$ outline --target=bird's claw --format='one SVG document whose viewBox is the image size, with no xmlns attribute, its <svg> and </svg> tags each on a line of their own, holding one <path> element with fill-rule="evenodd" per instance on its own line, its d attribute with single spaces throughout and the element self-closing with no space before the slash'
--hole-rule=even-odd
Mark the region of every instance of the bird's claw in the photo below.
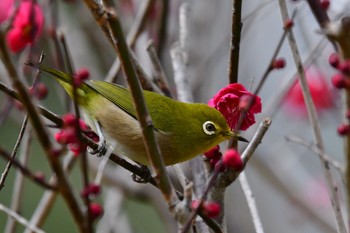
<svg viewBox="0 0 350 233">
<path fill-rule="evenodd" d="M 107 151 L 106 141 L 104 139 L 103 141 L 98 143 L 98 145 L 97 149 L 94 149 L 90 147 L 87 147 L 87 151 L 91 154 L 93 154 L 91 155 L 97 154 L 98 157 L 100 157 L 104 155 Z"/>
<path fill-rule="evenodd" d="M 139 183 L 148 183 L 149 181 L 152 177 L 151 173 L 147 166 L 143 165 L 141 165 L 141 174 L 139 175 L 134 174 L 136 173 L 132 173 L 131 176 L 133 181 Z"/>
</svg>

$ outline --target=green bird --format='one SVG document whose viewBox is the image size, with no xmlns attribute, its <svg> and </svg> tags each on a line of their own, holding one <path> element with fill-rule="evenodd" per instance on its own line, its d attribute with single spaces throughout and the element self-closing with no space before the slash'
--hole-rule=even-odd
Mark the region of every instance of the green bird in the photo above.
<svg viewBox="0 0 350 233">
<path fill-rule="evenodd" d="M 146 105 L 154 125 L 154 131 L 160 150 L 165 165 L 171 165 L 185 161 L 190 159 L 209 150 L 218 144 L 233 137 L 245 142 L 246 140 L 235 133 L 231 131 L 223 115 L 215 109 L 201 103 L 188 103 L 180 102 L 160 94 L 144 90 L 143 93 Z M 150 164 L 144 144 L 140 125 L 138 121 L 136 112 L 130 92 L 127 88 L 116 84 L 102 81 L 89 80 L 82 83 L 77 89 L 77 102 L 81 109 L 85 120 L 92 129 L 96 130 L 96 122 L 100 126 L 103 134 L 106 138 L 108 145 L 112 142 L 116 142 L 115 152 L 119 155 L 125 156 L 141 164 L 146 165 Z M 72 98 L 72 82 L 73 76 L 43 64 L 35 64 L 29 61 L 27 64 L 53 76 L 64 88 Z"/>
</svg>

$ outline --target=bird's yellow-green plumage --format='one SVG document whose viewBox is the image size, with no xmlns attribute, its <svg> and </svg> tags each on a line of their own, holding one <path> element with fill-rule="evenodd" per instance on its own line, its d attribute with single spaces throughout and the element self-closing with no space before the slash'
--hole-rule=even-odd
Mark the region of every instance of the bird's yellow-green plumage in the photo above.
<svg viewBox="0 0 350 233">
<path fill-rule="evenodd" d="M 223 115 L 215 109 L 204 104 L 194 103 L 183 103 L 153 92 L 143 91 L 145 102 L 154 125 L 156 138 L 158 142 L 165 165 L 171 165 L 188 160 L 210 149 L 225 140 L 235 135 L 229 128 Z M 107 139 L 107 142 L 113 140 L 116 144 L 116 152 L 144 165 L 148 165 L 149 163 L 143 141 L 140 127 L 136 117 L 136 113 L 129 90 L 119 85 L 101 81 L 95 81 L 91 80 L 83 83 L 78 89 L 78 103 L 81 107 L 88 124 L 95 129 L 93 122 L 96 121 L 100 124 L 103 132 Z M 29 65 L 34 66 L 42 71 L 54 76 L 71 96 L 72 92 L 71 82 L 72 76 L 42 64 L 36 65 L 29 63 Z"/>
</svg>

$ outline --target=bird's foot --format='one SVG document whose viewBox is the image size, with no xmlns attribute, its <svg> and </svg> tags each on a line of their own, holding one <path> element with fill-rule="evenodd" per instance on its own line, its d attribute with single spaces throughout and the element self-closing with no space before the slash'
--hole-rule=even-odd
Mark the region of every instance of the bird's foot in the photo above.
<svg viewBox="0 0 350 233">
<path fill-rule="evenodd" d="M 100 123 L 96 120 L 94 120 L 94 123 L 96 128 L 96 132 L 99 140 L 98 144 L 98 148 L 97 149 L 93 149 L 89 147 L 87 149 L 90 154 L 97 154 L 98 157 L 100 157 L 104 155 L 107 151 L 106 141 L 103 133 L 102 130 Z"/>
<path fill-rule="evenodd" d="M 141 172 L 141 174 L 139 175 L 134 174 L 136 173 L 132 173 L 131 176 L 134 182 L 141 183 L 148 183 L 149 181 L 152 177 L 151 173 L 147 166 L 143 165 L 140 166 Z"/>
<path fill-rule="evenodd" d="M 91 154 L 93 154 L 91 155 L 97 154 L 98 157 L 100 157 L 104 155 L 107 151 L 106 141 L 104 140 L 100 142 L 99 141 L 97 149 L 92 149 L 94 148 L 87 147 L 87 151 Z"/>
</svg>

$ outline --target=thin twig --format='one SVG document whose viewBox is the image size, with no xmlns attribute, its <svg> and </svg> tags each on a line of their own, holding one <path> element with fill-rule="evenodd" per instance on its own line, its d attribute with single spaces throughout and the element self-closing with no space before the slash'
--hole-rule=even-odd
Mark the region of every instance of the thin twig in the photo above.
<svg viewBox="0 0 350 233">
<path fill-rule="evenodd" d="M 102 160 L 99 164 L 97 169 L 96 174 L 94 181 L 94 184 L 100 184 L 102 182 L 102 178 L 103 176 L 104 170 L 110 157 L 116 146 L 114 142 L 113 144 L 110 145 L 106 153 L 102 159 Z"/>
<path fill-rule="evenodd" d="M 30 224 L 27 220 L 17 213 L 6 207 L 0 203 L 0 210 L 4 212 L 8 215 L 12 217 L 18 222 L 30 229 L 32 231 L 39 233 L 45 233 L 44 231 Z"/>
<path fill-rule="evenodd" d="M 264 231 L 260 218 L 253 193 L 250 187 L 248 180 L 244 171 L 243 170 L 238 178 L 240 184 L 245 197 L 248 204 L 248 207 L 250 211 L 252 218 L 253 223 L 255 228 L 255 232 L 258 233 L 264 233 Z"/>
<path fill-rule="evenodd" d="M 0 192 L 5 185 L 5 182 L 11 167 L 14 161 L 17 154 L 18 149 L 22 141 L 23 136 L 28 122 L 28 116 L 26 115 L 23 121 L 18 137 L 13 150 L 12 149 L 11 158 L 8 162 L 1 176 L 0 181 Z"/>
<path fill-rule="evenodd" d="M 186 176 L 183 170 L 182 169 L 180 164 L 176 164 L 174 165 L 173 166 L 173 167 L 175 174 L 177 177 L 183 189 L 185 189 L 185 188 L 189 181 Z"/>
<path fill-rule="evenodd" d="M 51 210 L 54 205 L 55 202 L 58 195 L 58 193 L 50 190 L 46 190 L 43 195 L 37 207 L 32 215 L 30 220 L 30 224 L 39 227 L 43 226 L 43 225 Z M 74 164 L 75 164 L 76 158 L 69 150 L 68 154 L 64 155 L 63 169 L 67 173 L 65 174 L 69 174 L 72 169 Z M 55 176 L 51 176 L 49 180 L 50 185 L 51 184 L 56 184 L 57 180 Z M 32 231 L 31 230 L 27 228 L 24 232 L 25 233 L 32 233 Z"/>
<path fill-rule="evenodd" d="M 248 145 L 244 151 L 241 156 L 241 158 L 245 166 L 251 157 L 258 146 L 261 142 L 261 141 L 268 129 L 272 121 L 268 118 L 265 118 L 260 124 L 259 128 L 258 129 L 255 133 L 251 141 Z"/>
<path fill-rule="evenodd" d="M 309 118 L 312 128 L 314 134 L 314 138 L 317 146 L 322 154 L 325 153 L 324 145 L 322 137 L 319 123 L 315 107 L 311 96 L 309 87 L 306 79 L 304 70 L 299 52 L 294 35 L 293 30 L 290 30 L 288 37 L 289 44 L 291 49 L 294 61 L 299 74 L 299 79 Z M 338 188 L 331 172 L 328 161 L 323 160 L 321 159 L 322 166 L 325 177 L 327 181 L 331 201 L 338 229 L 338 232 L 345 233 L 346 229 L 341 211 L 339 198 L 338 193 Z M 283 20 L 284 21 L 289 18 L 288 11 L 286 4 L 284 0 L 279 0 L 280 9 Z M 325 156 L 320 156 L 321 158 Z"/>
<path fill-rule="evenodd" d="M 162 93 L 161 92 L 155 84 L 151 82 L 151 78 L 147 75 L 143 68 L 139 63 L 136 58 L 136 56 L 131 50 L 130 52 L 131 58 L 135 68 L 136 73 L 140 83 L 143 90 L 146 90 L 158 93 Z"/>
<path fill-rule="evenodd" d="M 322 160 L 326 161 L 336 169 L 338 170 L 344 180 L 345 176 L 345 166 L 331 156 L 326 153 L 321 153 L 320 148 L 318 147 L 313 143 L 299 137 L 295 136 L 285 136 L 286 140 L 289 142 L 293 142 L 304 146 L 309 149 L 313 151 L 319 156 L 320 156 Z"/>
<path fill-rule="evenodd" d="M 231 37 L 229 66 L 229 83 L 237 83 L 238 79 L 239 61 L 240 44 L 241 36 L 242 23 L 241 19 L 242 1 L 243 0 L 232 0 L 232 16 Z"/>
<path fill-rule="evenodd" d="M 169 89 L 169 86 L 166 80 L 165 75 L 160 62 L 157 55 L 156 50 L 154 47 L 153 41 L 149 41 L 149 42 L 146 48 L 149 56 L 152 63 L 153 68 L 154 72 L 154 77 L 153 79 L 155 83 L 162 91 L 166 96 L 171 97 L 172 97 L 172 95 Z"/>
<path fill-rule="evenodd" d="M 64 61 L 62 53 L 62 49 L 61 49 L 58 36 L 61 34 L 60 30 L 56 27 L 58 27 L 58 13 L 59 9 L 57 1 L 49 1 L 49 12 L 48 14 L 51 18 L 50 23 L 52 24 L 47 27 L 51 29 L 50 30 L 48 34 L 50 38 L 52 38 L 53 41 L 55 58 L 56 66 L 62 68 L 64 67 Z"/>
<path fill-rule="evenodd" d="M 189 3 L 185 2 L 180 6 L 179 21 L 179 41 L 175 43 L 172 47 L 170 51 L 174 73 L 174 80 L 176 84 L 177 88 L 177 95 L 179 100 L 183 102 L 190 102 L 188 103 L 194 102 L 191 87 L 189 83 L 189 79 L 190 77 L 188 69 L 188 38 L 189 30 L 188 26 L 189 11 L 190 11 L 189 7 Z"/>
<path fill-rule="evenodd" d="M 127 36 L 127 43 L 130 48 L 133 48 L 138 37 L 142 31 L 144 27 L 146 20 L 147 15 L 151 7 L 154 3 L 154 0 L 144 0 L 146 1 L 142 1 L 140 8 L 137 13 L 129 32 Z M 105 79 L 105 81 L 110 82 L 115 82 L 117 77 L 117 75 L 120 69 L 120 62 L 119 58 L 116 58 L 109 71 Z"/>
<path fill-rule="evenodd" d="M 281 49 L 286 37 L 288 33 L 291 29 L 293 27 L 284 27 L 284 30 L 282 35 L 274 51 L 273 55 L 270 60 L 269 65 L 265 71 L 265 72 L 260 80 L 260 81 L 254 93 L 256 95 L 258 95 L 268 76 L 273 69 L 273 67 L 272 65 L 275 60 L 277 57 Z M 296 15 L 296 11 L 294 11 L 292 15 L 291 21 L 292 19 L 293 21 Z"/>
<path fill-rule="evenodd" d="M 0 156 L 5 158 L 8 161 L 12 161 L 12 165 L 19 169 L 21 172 L 33 181 L 41 186 L 46 189 L 55 190 L 57 190 L 57 187 L 51 185 L 44 181 L 45 180 L 37 179 L 37 178 L 29 169 L 21 165 L 17 160 L 13 159 L 9 153 L 1 147 L 0 148 Z"/>
<path fill-rule="evenodd" d="M 14 180 L 12 195 L 13 194 L 11 198 L 11 209 L 16 212 L 20 214 L 21 208 L 20 210 L 23 196 L 25 196 L 25 194 L 23 190 L 24 188 L 24 176 L 19 169 L 16 172 L 15 182 Z M 21 146 L 20 161 L 20 162 L 25 168 L 28 164 L 32 134 L 30 128 L 31 127 L 28 127 L 26 132 L 23 137 L 23 142 Z M 9 216 L 7 220 L 7 221 L 4 233 L 10 233 L 15 232 L 16 223 L 14 219 L 13 218 Z"/>
<path fill-rule="evenodd" d="M 162 0 L 161 3 L 162 4 L 160 20 L 158 21 L 159 23 L 158 38 L 158 42 L 157 51 L 158 57 L 162 59 L 162 57 L 163 51 L 166 45 L 167 34 L 168 22 L 170 7 L 170 1 L 166 0 Z"/>
<path fill-rule="evenodd" d="M 322 28 L 326 27 L 326 26 L 330 21 L 326 11 L 321 5 L 320 1 L 318 0 L 307 0 L 308 3 L 312 12 L 314 15 L 317 21 L 320 25 Z"/>
</svg>

